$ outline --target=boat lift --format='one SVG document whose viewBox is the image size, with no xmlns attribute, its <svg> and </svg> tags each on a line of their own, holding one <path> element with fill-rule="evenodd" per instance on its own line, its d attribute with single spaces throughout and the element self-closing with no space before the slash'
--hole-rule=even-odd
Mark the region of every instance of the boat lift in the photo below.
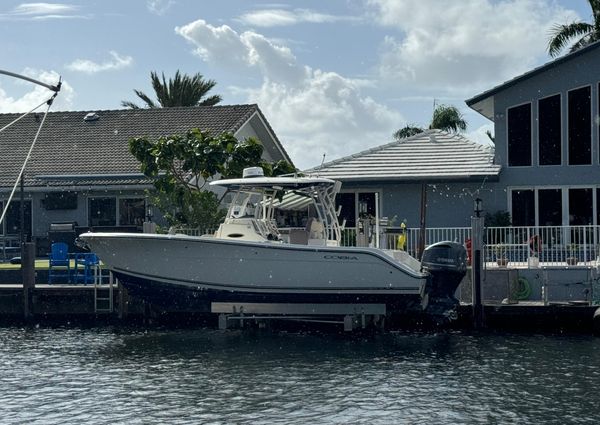
<svg viewBox="0 0 600 425">
<path fill-rule="evenodd" d="M 386 304 L 376 304 L 310 303 L 268 303 L 212 302 L 210 311 L 219 315 L 218 323 L 220 331 L 235 327 L 243 328 L 247 322 L 257 323 L 261 327 L 266 325 L 267 321 L 274 320 L 282 320 L 314 323 L 333 324 L 343 325 L 344 331 L 348 332 L 358 329 L 366 329 L 368 325 L 383 331 L 386 312 Z"/>
</svg>

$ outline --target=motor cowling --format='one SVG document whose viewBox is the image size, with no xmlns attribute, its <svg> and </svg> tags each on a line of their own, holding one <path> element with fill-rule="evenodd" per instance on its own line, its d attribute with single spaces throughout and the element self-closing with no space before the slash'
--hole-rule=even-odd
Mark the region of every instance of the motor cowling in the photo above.
<svg viewBox="0 0 600 425">
<path fill-rule="evenodd" d="M 430 274 L 426 290 L 429 300 L 428 311 L 436 315 L 449 317 L 455 314 L 454 310 L 458 302 L 454 295 L 458 287 L 466 274 L 467 268 L 467 253 L 464 246 L 455 242 L 446 241 L 433 244 L 424 250 L 421 262 L 423 270 Z"/>
<path fill-rule="evenodd" d="M 467 265 L 467 253 L 464 246 L 455 242 L 446 241 L 433 244 L 424 250 L 421 262 L 423 269 L 431 273 L 440 272 L 445 272 L 466 273 Z"/>
</svg>

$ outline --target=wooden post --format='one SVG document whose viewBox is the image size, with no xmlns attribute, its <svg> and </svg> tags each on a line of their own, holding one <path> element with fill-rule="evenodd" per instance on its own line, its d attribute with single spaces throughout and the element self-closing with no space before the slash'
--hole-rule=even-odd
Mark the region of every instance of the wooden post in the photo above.
<svg viewBox="0 0 600 425">
<path fill-rule="evenodd" d="M 427 197 L 427 184 L 424 182 L 422 182 L 421 187 L 421 199 L 420 222 L 420 228 L 418 244 L 417 251 L 417 259 L 421 260 L 422 256 L 425 246 L 426 240 L 425 236 L 426 228 L 426 219 Z"/>
<path fill-rule="evenodd" d="M 471 217 L 472 235 L 472 250 L 473 254 L 472 269 L 472 296 L 473 318 L 473 322 L 475 329 L 480 329 L 484 327 L 484 313 L 482 301 L 481 285 L 482 263 L 483 231 L 483 217 Z"/>
<path fill-rule="evenodd" d="M 24 312 L 24 319 L 30 319 L 34 315 L 33 294 L 35 286 L 35 243 L 23 243 L 21 246 L 21 266 L 23 290 Z"/>
<path fill-rule="evenodd" d="M 128 306 L 129 298 L 127 289 L 123 286 L 119 280 L 117 280 L 119 298 L 118 307 L 118 318 L 121 320 L 126 319 L 128 314 Z"/>
</svg>

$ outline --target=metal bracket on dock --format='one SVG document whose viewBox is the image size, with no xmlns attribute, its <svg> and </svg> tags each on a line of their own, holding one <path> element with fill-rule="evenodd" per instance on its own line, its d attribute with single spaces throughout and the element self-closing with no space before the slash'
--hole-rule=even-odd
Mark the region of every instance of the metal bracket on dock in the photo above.
<svg viewBox="0 0 600 425">
<path fill-rule="evenodd" d="M 345 331 L 351 331 L 359 327 L 365 329 L 369 323 L 383 327 L 383 318 L 386 314 L 386 304 L 355 304 L 287 303 L 256 303 L 212 302 L 210 312 L 219 314 L 219 329 L 226 329 L 237 325 L 244 328 L 244 321 L 253 321 L 263 323 L 268 320 L 290 320 L 308 322 L 342 324 Z"/>
</svg>

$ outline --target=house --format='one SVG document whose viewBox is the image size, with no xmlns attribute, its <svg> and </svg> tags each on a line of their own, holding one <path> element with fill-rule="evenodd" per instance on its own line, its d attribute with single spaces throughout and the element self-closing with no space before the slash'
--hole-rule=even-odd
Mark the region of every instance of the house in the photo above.
<svg viewBox="0 0 600 425">
<path fill-rule="evenodd" d="M 265 160 L 273 161 L 284 160 L 291 161 L 271 127 L 257 105 L 233 105 L 202 107 L 175 107 L 171 108 L 54 112 L 49 113 L 24 173 L 25 224 L 24 229 L 27 236 L 47 248 L 51 224 L 69 222 L 85 228 L 128 230 L 141 229 L 142 222 L 147 218 L 149 206 L 144 192 L 152 187 L 152 182 L 140 173 L 139 162 L 129 153 L 128 139 L 139 136 L 157 137 L 185 132 L 192 128 L 199 128 L 213 133 L 232 132 L 237 139 L 255 137 L 263 143 Z M 4 207 L 38 128 L 43 114 L 30 114 L 0 134 L 0 206 Z M 20 197 L 18 189 L 0 229 L 4 243 L 20 232 Z M 0 129 L 16 118 L 21 114 L 0 114 Z"/>
<path fill-rule="evenodd" d="M 427 200 L 426 219 L 427 227 L 457 227 L 468 226 L 473 209 L 473 198 L 478 197 L 499 179 L 501 167 L 494 163 L 494 150 L 492 146 L 475 143 L 459 135 L 436 130 L 428 130 L 423 133 L 332 161 L 306 171 L 343 182 L 337 203 L 341 205 L 340 216 L 348 228 L 356 227 L 358 218 L 366 215 L 372 217 L 378 213 L 380 217 L 387 217 L 390 225 L 398 227 L 402 221 L 409 227 L 419 227 L 421 218 L 421 200 Z M 376 199 L 380 202 L 376 208 Z"/>
<path fill-rule="evenodd" d="M 427 227 L 468 226 L 473 209 L 473 197 L 482 198 L 485 212 L 509 211 L 514 226 L 568 226 L 600 224 L 600 148 L 599 144 L 600 76 L 600 42 L 552 61 L 467 100 L 466 104 L 495 123 L 495 148 L 475 144 L 459 136 L 429 131 L 413 137 L 352 155 L 308 170 L 344 181 L 340 203 L 348 225 L 352 226 L 355 218 L 362 213 L 366 202 L 369 215 L 374 213 L 374 192 L 379 193 L 381 216 L 394 217 L 412 227 L 418 227 L 422 183 L 427 184 Z"/>
<path fill-rule="evenodd" d="M 503 168 L 495 192 L 505 191 L 503 195 L 489 200 L 487 209 L 506 210 L 511 213 L 513 226 L 563 226 L 600 224 L 600 154 L 599 141 L 600 43 L 594 43 L 573 53 L 566 55 L 466 100 L 467 105 L 492 121 L 495 127 L 496 163 Z"/>
</svg>

